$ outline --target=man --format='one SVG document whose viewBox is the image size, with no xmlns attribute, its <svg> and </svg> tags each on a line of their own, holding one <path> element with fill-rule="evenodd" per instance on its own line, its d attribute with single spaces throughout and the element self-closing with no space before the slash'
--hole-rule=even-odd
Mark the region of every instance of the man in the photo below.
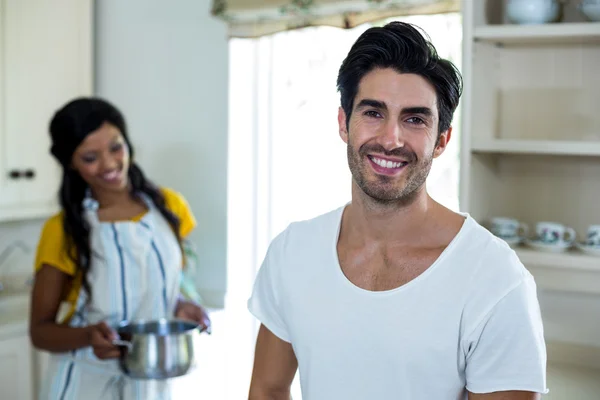
<svg viewBox="0 0 600 400">
<path fill-rule="evenodd" d="M 462 91 L 460 74 L 451 63 L 438 57 L 432 44 L 411 25 L 397 22 L 365 31 L 354 44 L 339 71 L 338 86 L 342 98 L 338 117 L 340 137 L 347 145 L 348 161 L 353 178 L 351 203 L 309 221 L 293 223 L 272 242 L 257 277 L 248 309 L 261 321 L 249 398 L 253 400 L 290 398 L 290 386 L 299 365 L 303 400 L 435 400 L 458 399 L 481 400 L 533 400 L 546 391 L 546 357 L 543 330 L 534 280 L 511 249 L 466 214 L 455 213 L 435 202 L 427 193 L 425 182 L 434 159 L 443 153 L 452 135 L 451 121 Z"/>
</svg>

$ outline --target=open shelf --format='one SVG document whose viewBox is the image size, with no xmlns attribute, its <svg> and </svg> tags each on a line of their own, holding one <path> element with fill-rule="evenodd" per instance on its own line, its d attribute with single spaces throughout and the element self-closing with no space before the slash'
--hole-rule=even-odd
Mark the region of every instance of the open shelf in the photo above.
<svg viewBox="0 0 600 400">
<path fill-rule="evenodd" d="M 584 238 L 589 226 L 600 223 L 600 211 L 597 198 L 600 191 L 600 157 L 559 156 L 548 154 L 523 155 L 519 154 L 503 154 L 499 156 L 489 153 L 469 153 L 468 176 L 470 185 L 467 193 L 468 211 L 476 220 L 487 226 L 493 217 L 505 217 L 514 218 L 528 225 L 529 232 L 533 233 L 536 224 L 543 221 L 556 222 L 574 228 L 580 241 Z M 569 255 L 579 255 L 575 252 L 571 253 L 550 255 L 562 259 Z M 542 253 L 538 257 L 549 258 L 548 254 Z M 594 261 L 600 265 L 600 257 Z M 523 249 L 532 250 L 524 245 Z"/>
<path fill-rule="evenodd" d="M 521 261 L 535 278 L 537 286 L 542 289 L 560 292 L 567 292 L 594 295 L 600 295 L 600 257 L 589 256 L 575 250 L 562 253 L 549 253 L 541 252 L 525 248 L 517 248 L 516 251 Z"/>
<path fill-rule="evenodd" d="M 591 368 L 600 370 L 600 347 L 590 345 L 560 341 L 551 339 L 546 339 L 548 363 L 552 365 L 561 364 L 565 365 L 570 365 L 587 368 Z"/>
<path fill-rule="evenodd" d="M 600 274 L 600 257 L 587 255 L 576 249 L 560 253 L 541 252 L 524 247 L 515 249 L 522 263 L 527 266 L 533 266 L 551 268 L 556 268 L 587 271 L 595 272 Z"/>
<path fill-rule="evenodd" d="M 561 22 L 532 25 L 511 24 L 506 0 L 475 0 L 463 2 L 464 44 L 463 62 L 465 82 L 462 113 L 461 172 L 461 208 L 488 229 L 493 217 L 513 218 L 527 225 L 526 237 L 533 236 L 539 222 L 555 222 L 575 230 L 578 242 L 585 238 L 590 225 L 600 224 L 600 114 L 597 106 L 600 102 L 600 22 L 588 22 L 578 8 L 579 1 L 562 2 Z M 526 269 L 534 276 L 544 324 L 549 365 L 569 364 L 574 366 L 600 369 L 600 330 L 595 317 L 600 309 L 600 257 L 589 255 L 576 248 L 563 253 L 552 253 L 540 251 L 524 244 L 513 249 Z M 558 385 L 566 373 L 561 370 L 550 377 L 549 386 Z"/>
<path fill-rule="evenodd" d="M 503 139 L 473 138 L 473 142 L 471 148 L 473 152 L 484 153 L 530 154 L 554 155 L 575 156 L 600 156 L 600 141 L 596 142 L 576 141 L 544 140 Z"/>
<path fill-rule="evenodd" d="M 571 44 L 600 43 L 600 23 L 596 22 L 575 22 L 573 23 L 554 23 L 534 25 L 518 25 L 514 24 L 481 26 L 474 28 L 474 40 L 479 41 L 508 45 L 557 44 Z"/>
</svg>

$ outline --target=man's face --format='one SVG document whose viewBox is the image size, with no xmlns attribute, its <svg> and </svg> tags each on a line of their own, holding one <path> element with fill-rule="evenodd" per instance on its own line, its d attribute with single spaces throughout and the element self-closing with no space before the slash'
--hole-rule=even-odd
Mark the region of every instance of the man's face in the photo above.
<svg viewBox="0 0 600 400">
<path fill-rule="evenodd" d="M 424 185 L 434 158 L 442 154 L 450 138 L 451 130 L 443 132 L 438 140 L 438 118 L 437 97 L 434 87 L 421 76 L 414 74 L 401 74 L 390 68 L 373 70 L 364 76 L 359 84 L 358 92 L 354 100 L 352 113 L 347 129 L 345 112 L 340 108 L 338 118 L 340 136 L 347 145 L 349 166 L 355 182 L 363 192 L 378 202 L 387 203 L 410 200 Z"/>
</svg>

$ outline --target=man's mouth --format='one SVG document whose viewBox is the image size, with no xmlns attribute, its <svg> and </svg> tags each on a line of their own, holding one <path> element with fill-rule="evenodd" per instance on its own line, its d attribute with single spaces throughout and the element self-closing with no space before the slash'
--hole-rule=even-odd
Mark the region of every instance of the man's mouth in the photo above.
<svg viewBox="0 0 600 400">
<path fill-rule="evenodd" d="M 372 168 L 376 174 L 381 175 L 392 177 L 401 174 L 409 163 L 410 162 L 402 160 L 396 159 L 389 159 L 378 156 L 368 155 L 367 157 Z"/>
<path fill-rule="evenodd" d="M 401 168 L 409 163 L 406 161 L 385 159 L 374 156 L 369 155 L 368 158 L 374 163 L 383 168 L 392 170 Z"/>
</svg>

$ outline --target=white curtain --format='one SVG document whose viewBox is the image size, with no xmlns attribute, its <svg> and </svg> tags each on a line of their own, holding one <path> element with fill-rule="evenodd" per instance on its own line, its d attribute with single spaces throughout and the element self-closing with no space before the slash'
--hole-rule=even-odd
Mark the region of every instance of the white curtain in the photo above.
<svg viewBox="0 0 600 400">
<path fill-rule="evenodd" d="M 313 26 L 329 26 L 349 29 L 356 27 L 364 23 L 378 21 L 391 17 L 459 12 L 460 8 L 460 0 L 287 0 L 213 0 L 212 14 L 228 23 L 230 37 L 257 37 L 299 28 Z"/>
</svg>

